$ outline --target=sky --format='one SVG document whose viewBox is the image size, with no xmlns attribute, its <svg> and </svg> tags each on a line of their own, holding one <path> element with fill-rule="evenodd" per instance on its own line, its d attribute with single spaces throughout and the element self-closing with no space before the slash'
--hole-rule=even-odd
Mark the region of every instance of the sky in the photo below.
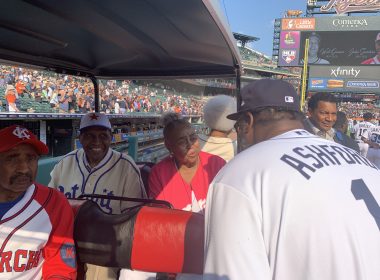
<svg viewBox="0 0 380 280">
<path fill-rule="evenodd" d="M 272 55 L 274 24 L 274 18 L 282 18 L 286 10 L 302 10 L 304 15 L 306 11 L 307 0 L 225 0 L 220 0 L 220 4 L 226 15 L 231 28 L 231 31 L 260 38 L 260 40 L 252 43 L 248 46 L 271 57 Z"/>
</svg>

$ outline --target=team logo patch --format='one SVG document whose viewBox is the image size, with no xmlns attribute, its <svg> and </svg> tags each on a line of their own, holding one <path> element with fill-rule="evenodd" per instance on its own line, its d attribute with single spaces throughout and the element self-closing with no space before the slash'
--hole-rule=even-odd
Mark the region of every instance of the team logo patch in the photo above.
<svg viewBox="0 0 380 280">
<path fill-rule="evenodd" d="M 73 268 L 77 267 L 76 266 L 76 255 L 75 248 L 74 244 L 68 243 L 63 243 L 60 249 L 60 255 L 63 262 L 67 265 Z"/>
<path fill-rule="evenodd" d="M 288 64 L 295 60 L 296 56 L 296 51 L 294 50 L 283 50 L 282 53 L 282 57 L 287 64 L 288 62 Z"/>
<path fill-rule="evenodd" d="M 291 96 L 285 96 L 285 102 L 288 103 L 294 103 L 294 98 Z"/>
<path fill-rule="evenodd" d="M 25 128 L 19 127 L 17 126 L 13 131 L 13 135 L 14 135 L 19 138 L 22 139 L 30 139 L 30 135 L 27 129 Z"/>
</svg>

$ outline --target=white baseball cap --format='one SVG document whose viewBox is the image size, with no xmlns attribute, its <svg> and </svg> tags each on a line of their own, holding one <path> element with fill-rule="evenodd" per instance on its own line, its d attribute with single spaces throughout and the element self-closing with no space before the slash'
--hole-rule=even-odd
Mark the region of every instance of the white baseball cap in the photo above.
<svg viewBox="0 0 380 280">
<path fill-rule="evenodd" d="M 110 122 L 108 118 L 105 114 L 99 113 L 88 113 L 81 118 L 80 126 L 80 130 L 81 130 L 85 128 L 96 126 L 104 127 L 110 129 L 111 131 L 111 126 Z"/>
<path fill-rule="evenodd" d="M 206 124 L 209 128 L 221 131 L 227 132 L 232 130 L 235 121 L 227 119 L 227 115 L 231 114 L 236 113 L 237 109 L 236 99 L 226 95 L 217 95 L 208 100 L 203 109 L 204 115 L 204 119 Z"/>
</svg>

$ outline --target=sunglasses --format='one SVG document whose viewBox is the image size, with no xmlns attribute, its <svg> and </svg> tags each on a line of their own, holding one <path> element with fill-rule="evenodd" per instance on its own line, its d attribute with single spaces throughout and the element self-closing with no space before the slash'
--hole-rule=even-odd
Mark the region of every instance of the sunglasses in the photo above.
<svg viewBox="0 0 380 280">
<path fill-rule="evenodd" d="M 195 132 L 191 134 L 186 136 L 180 137 L 175 143 L 175 145 L 181 148 L 187 148 L 187 147 L 192 145 L 198 140 L 198 136 Z"/>
</svg>

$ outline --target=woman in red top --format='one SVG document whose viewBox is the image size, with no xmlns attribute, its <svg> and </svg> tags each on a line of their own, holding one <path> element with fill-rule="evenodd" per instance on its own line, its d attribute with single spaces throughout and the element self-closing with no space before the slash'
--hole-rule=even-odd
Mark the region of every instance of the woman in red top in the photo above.
<svg viewBox="0 0 380 280">
<path fill-rule="evenodd" d="M 169 113 L 164 116 L 164 132 L 165 145 L 171 154 L 153 167 L 149 179 L 149 197 L 156 199 L 165 200 L 171 203 L 175 209 L 180 209 L 195 212 L 203 213 L 204 209 L 209 185 L 217 173 L 227 163 L 221 157 L 200 151 L 200 147 L 197 134 L 191 124 L 174 113 Z"/>
</svg>

